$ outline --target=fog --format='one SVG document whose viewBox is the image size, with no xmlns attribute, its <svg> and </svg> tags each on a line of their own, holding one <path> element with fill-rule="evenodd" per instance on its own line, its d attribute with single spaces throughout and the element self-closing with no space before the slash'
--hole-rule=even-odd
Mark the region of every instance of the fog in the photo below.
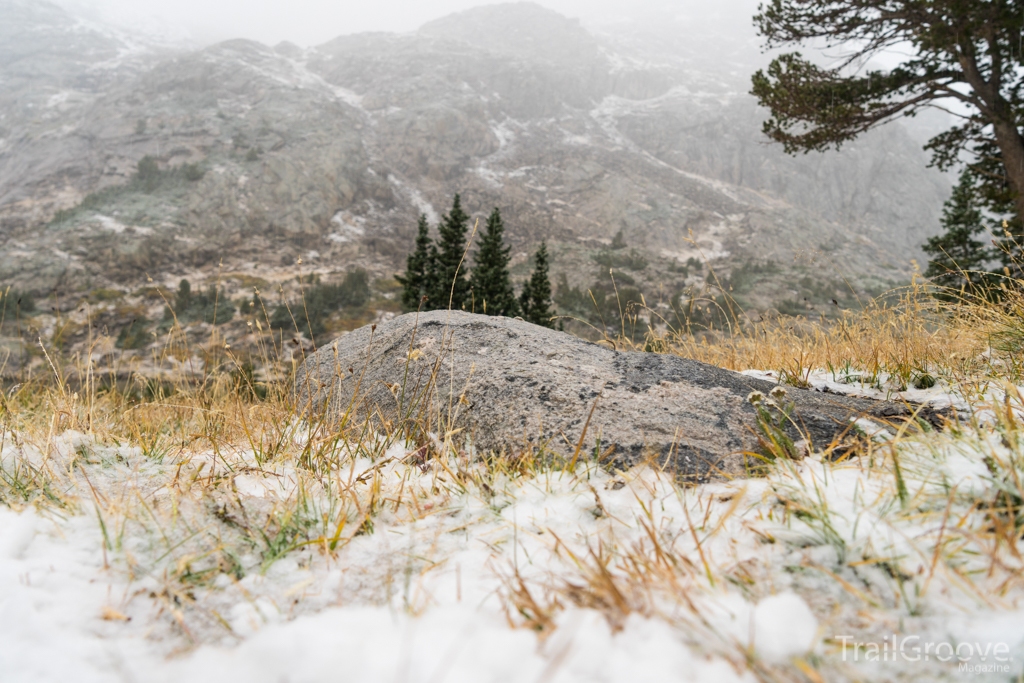
<svg viewBox="0 0 1024 683">
<path fill-rule="evenodd" d="M 369 31 L 405 32 L 414 30 L 426 22 L 454 12 L 489 3 L 476 0 L 284 0 L 56 0 L 59 4 L 82 16 L 170 39 L 184 39 L 204 43 L 239 37 L 254 39 L 271 45 L 286 40 L 304 46 L 316 45 L 339 35 Z M 539 4 L 567 16 L 579 18 L 589 27 L 598 29 L 631 22 L 664 26 L 666 22 L 688 28 L 712 25 L 737 37 L 755 38 L 751 18 L 757 7 L 757 0 L 688 0 L 669 2 L 662 0 L 537 0 Z"/>
</svg>

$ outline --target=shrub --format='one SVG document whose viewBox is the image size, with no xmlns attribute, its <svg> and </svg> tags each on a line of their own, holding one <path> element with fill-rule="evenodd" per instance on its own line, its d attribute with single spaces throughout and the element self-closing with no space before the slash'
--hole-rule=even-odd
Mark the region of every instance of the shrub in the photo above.
<svg viewBox="0 0 1024 683">
<path fill-rule="evenodd" d="M 214 324 L 222 324 L 232 319 L 236 310 L 234 305 L 224 292 L 212 287 L 205 291 L 193 293 L 188 279 L 182 279 L 175 295 L 173 313 L 169 308 L 165 311 L 164 320 L 168 321 L 176 317 L 181 322 L 194 322 L 199 321 Z"/>
<path fill-rule="evenodd" d="M 190 182 L 197 182 L 205 176 L 205 170 L 197 163 L 192 163 L 188 164 L 184 164 L 181 168 L 181 171 L 185 179 Z"/>
<path fill-rule="evenodd" d="M 116 341 L 115 345 L 119 348 L 127 350 L 145 348 L 149 343 L 152 337 L 149 332 L 149 321 L 144 317 L 139 317 L 134 319 L 127 325 L 121 329 Z"/>
<path fill-rule="evenodd" d="M 161 173 L 157 160 L 150 155 L 146 155 L 137 163 L 137 178 L 143 181 L 148 181 L 159 177 Z"/>
<path fill-rule="evenodd" d="M 315 340 L 327 331 L 326 323 L 332 314 L 343 309 L 355 310 L 364 307 L 370 298 L 369 278 L 365 270 L 356 269 L 346 273 L 341 283 L 335 285 L 329 284 L 322 284 L 315 280 L 309 288 L 304 291 L 302 300 L 277 305 L 272 311 L 269 322 L 272 328 L 280 330 L 297 330 Z"/>
<path fill-rule="evenodd" d="M 622 268 L 634 271 L 642 271 L 648 266 L 648 262 L 645 257 L 635 249 L 631 249 L 627 252 L 623 252 L 619 250 L 603 250 L 592 256 L 592 259 L 598 264 L 607 268 Z"/>
<path fill-rule="evenodd" d="M 8 287 L 6 288 L 0 288 L 0 321 L 9 316 L 31 313 L 36 311 L 36 304 L 33 296 L 28 292 Z"/>
</svg>

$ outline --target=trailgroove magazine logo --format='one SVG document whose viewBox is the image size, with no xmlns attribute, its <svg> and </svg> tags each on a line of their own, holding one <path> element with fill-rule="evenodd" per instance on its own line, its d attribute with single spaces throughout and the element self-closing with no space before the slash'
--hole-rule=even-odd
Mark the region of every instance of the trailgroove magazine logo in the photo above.
<svg viewBox="0 0 1024 683">
<path fill-rule="evenodd" d="M 1010 647 L 1006 642 L 930 641 L 915 635 L 900 636 L 895 635 L 883 637 L 882 642 L 857 641 L 853 636 L 843 635 L 834 636 L 835 641 L 841 644 L 842 662 L 910 662 L 933 661 L 958 664 L 958 670 L 967 673 L 1010 673 L 1014 660 L 1010 653 Z"/>
</svg>

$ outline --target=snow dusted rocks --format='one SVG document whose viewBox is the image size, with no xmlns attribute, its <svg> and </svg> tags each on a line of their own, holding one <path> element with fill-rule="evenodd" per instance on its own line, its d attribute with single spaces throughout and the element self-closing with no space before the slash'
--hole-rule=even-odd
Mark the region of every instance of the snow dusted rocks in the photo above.
<svg viewBox="0 0 1024 683">
<path fill-rule="evenodd" d="M 650 457 L 691 480 L 743 472 L 746 453 L 758 449 L 756 412 L 746 398 L 754 390 L 769 394 L 774 384 L 671 355 L 633 352 L 625 353 L 515 319 L 442 311 L 400 316 L 375 327 L 362 327 L 322 347 L 299 368 L 295 386 L 300 408 L 308 416 L 325 415 L 330 424 L 360 424 L 368 416 L 376 426 L 390 429 L 418 425 L 441 437 L 456 430 L 456 439 L 468 438 L 475 449 L 515 453 L 527 448 L 542 448 L 549 454 L 570 458 L 578 451 L 584 459 L 597 451 L 610 463 L 625 467 Z M 871 411 L 878 402 L 789 388 L 785 399 L 794 402 L 794 417 L 810 437 L 814 447 L 822 448 L 848 431 L 852 417 Z"/>
</svg>

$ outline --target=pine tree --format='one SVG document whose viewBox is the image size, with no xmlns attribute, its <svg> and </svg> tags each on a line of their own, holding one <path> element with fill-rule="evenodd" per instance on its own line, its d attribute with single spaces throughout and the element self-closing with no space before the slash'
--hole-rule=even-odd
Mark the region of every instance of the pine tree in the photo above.
<svg viewBox="0 0 1024 683">
<path fill-rule="evenodd" d="M 499 209 L 495 208 L 488 219 L 480 248 L 476 256 L 476 262 L 470 280 L 474 311 L 488 315 L 513 317 L 519 315 L 519 305 L 510 281 L 508 267 L 511 247 L 505 246 L 503 239 L 504 228 Z"/>
<path fill-rule="evenodd" d="M 436 244 L 431 244 L 427 259 L 429 264 L 425 280 L 425 295 L 427 299 L 423 306 L 423 311 L 447 309 L 449 295 L 449 291 L 441 285 L 438 265 L 439 259 L 439 252 Z"/>
<path fill-rule="evenodd" d="M 519 298 L 520 310 L 522 319 L 529 321 L 529 308 L 532 301 L 532 294 L 530 286 L 530 280 L 527 280 L 524 284 Z"/>
<path fill-rule="evenodd" d="M 548 272 L 548 256 L 546 244 L 542 242 L 534 257 L 535 266 L 530 278 L 524 285 L 520 298 L 520 302 L 524 320 L 545 327 L 554 328 L 551 295 L 551 287 Z"/>
<path fill-rule="evenodd" d="M 945 230 L 942 234 L 929 239 L 922 249 L 932 256 L 925 274 L 936 284 L 946 289 L 947 293 L 986 285 L 991 282 L 990 274 L 984 271 L 986 265 L 994 256 L 986 244 L 975 237 L 985 232 L 984 219 L 976 203 L 975 177 L 970 170 L 965 170 L 961 175 L 959 182 L 944 206 L 941 223 Z"/>
<path fill-rule="evenodd" d="M 466 268 L 460 266 L 466 250 L 465 237 L 468 227 L 469 216 L 462 210 L 460 196 L 456 193 L 452 208 L 448 215 L 444 216 L 439 227 L 439 238 L 437 247 L 436 270 L 436 278 L 429 294 L 431 309 L 446 309 L 450 306 L 454 310 L 460 310 L 469 300 L 469 283 L 465 274 Z"/>
<path fill-rule="evenodd" d="M 429 235 L 429 228 L 425 214 L 419 217 L 415 251 L 407 257 L 407 268 L 404 276 L 396 276 L 397 281 L 402 284 L 402 304 L 406 311 L 414 311 L 420 309 L 422 297 L 428 295 L 435 265 L 432 259 L 432 241 Z M 427 302 L 423 308 L 429 310 L 431 302 Z"/>
<path fill-rule="evenodd" d="M 175 311 L 179 316 L 184 315 L 186 311 L 191 308 L 193 301 L 190 282 L 186 279 L 182 279 L 179 283 L 179 287 L 175 296 Z"/>
</svg>

